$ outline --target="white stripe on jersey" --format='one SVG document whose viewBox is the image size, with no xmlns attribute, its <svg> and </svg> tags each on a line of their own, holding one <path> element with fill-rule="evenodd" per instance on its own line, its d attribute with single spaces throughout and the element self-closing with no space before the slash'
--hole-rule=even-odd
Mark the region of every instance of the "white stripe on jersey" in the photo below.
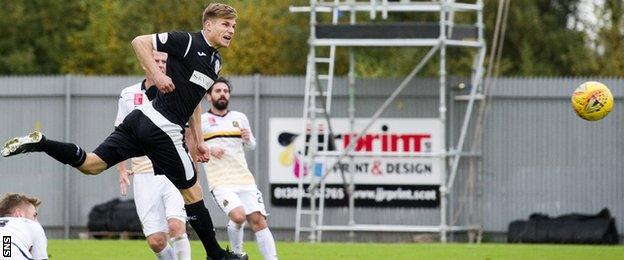
<svg viewBox="0 0 624 260">
<path fill-rule="evenodd" d="M 202 124 L 202 130 L 205 142 L 210 148 L 219 147 L 225 150 L 223 157 L 219 159 L 212 157 L 207 163 L 203 164 L 208 181 L 211 190 L 222 186 L 255 185 L 255 180 L 247 165 L 244 149 L 255 149 L 255 139 L 251 133 L 249 143 L 244 143 L 241 137 L 241 128 L 250 129 L 249 123 L 247 117 L 242 113 L 235 111 L 229 111 L 225 116 L 218 116 L 208 113 L 204 113 L 201 118 Z"/>
<path fill-rule="evenodd" d="M 165 133 L 167 134 L 176 148 L 179 157 L 182 162 L 184 167 L 186 180 L 191 180 L 195 174 L 192 162 L 189 155 L 185 150 L 183 146 L 183 137 L 181 132 L 182 128 L 178 125 L 167 120 L 164 116 L 154 109 L 151 102 L 149 102 L 139 108 L 151 121 Z"/>
<path fill-rule="evenodd" d="M 8 259 L 21 259 L 22 255 L 22 251 L 30 259 L 48 259 L 47 250 L 47 239 L 44 231 L 40 223 L 29 219 L 16 217 L 0 217 L 0 237 L 5 236 L 10 236 L 12 247 L 19 247 L 17 248 L 12 248 L 11 252 L 12 256 Z"/>
<path fill-rule="evenodd" d="M 188 45 L 184 54 L 184 56 L 185 58 L 188 53 L 190 49 L 192 42 L 192 35 L 191 37 L 190 33 L 187 33 L 189 37 L 189 41 Z"/>
</svg>

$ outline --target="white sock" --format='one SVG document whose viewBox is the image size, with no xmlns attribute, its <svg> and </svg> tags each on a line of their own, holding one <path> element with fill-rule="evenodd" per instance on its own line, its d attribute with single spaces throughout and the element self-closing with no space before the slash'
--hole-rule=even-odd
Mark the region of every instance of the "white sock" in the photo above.
<svg viewBox="0 0 624 260">
<path fill-rule="evenodd" d="M 160 260 L 175 260 L 176 258 L 172 247 L 167 244 L 167 246 L 160 252 L 156 253 L 157 259 Z"/>
<path fill-rule="evenodd" d="M 255 233 L 257 243 L 260 251 L 263 256 L 264 259 L 267 260 L 277 259 L 277 255 L 275 243 L 274 239 L 271 232 L 268 227 Z"/>
<path fill-rule="evenodd" d="M 190 243 L 188 237 L 186 233 L 185 233 L 178 237 L 173 237 L 169 240 L 173 248 L 175 254 L 178 260 L 190 260 L 191 258 L 191 250 Z"/>
<path fill-rule="evenodd" d="M 243 230 L 244 224 L 244 223 L 239 227 L 237 229 L 237 224 L 231 220 L 230 219 L 227 225 L 227 231 L 231 249 L 234 253 L 240 254 L 244 253 L 243 246 L 244 228 Z"/>
</svg>

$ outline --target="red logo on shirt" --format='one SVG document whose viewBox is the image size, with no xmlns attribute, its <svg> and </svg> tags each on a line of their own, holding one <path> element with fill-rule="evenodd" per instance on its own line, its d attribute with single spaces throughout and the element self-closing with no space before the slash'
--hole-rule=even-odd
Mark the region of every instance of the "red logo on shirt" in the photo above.
<svg viewBox="0 0 624 260">
<path fill-rule="evenodd" d="M 134 104 L 135 106 L 140 105 L 142 105 L 143 101 L 143 94 L 141 93 L 135 93 L 134 96 Z"/>
<path fill-rule="evenodd" d="M 208 117 L 208 123 L 211 125 L 215 125 L 217 124 L 215 118 L 213 117 Z"/>
</svg>

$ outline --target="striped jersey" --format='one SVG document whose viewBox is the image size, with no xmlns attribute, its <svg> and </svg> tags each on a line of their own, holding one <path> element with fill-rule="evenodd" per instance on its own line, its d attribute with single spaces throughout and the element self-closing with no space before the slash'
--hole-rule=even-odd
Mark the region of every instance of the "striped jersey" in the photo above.
<svg viewBox="0 0 624 260">
<path fill-rule="evenodd" d="M 48 259 L 47 248 L 47 239 L 44 231 L 40 223 L 26 218 L 18 217 L 0 217 L 0 237 L 2 237 L 3 247 L 3 254 L 0 259 Z"/>
<path fill-rule="evenodd" d="M 224 149 L 224 155 L 219 159 L 213 157 L 206 163 L 203 164 L 209 185 L 211 190 L 218 187 L 227 186 L 250 185 L 255 185 L 255 181 L 253 176 L 248 167 L 244 154 L 245 150 L 253 150 L 257 144 L 250 130 L 250 141 L 244 142 L 241 136 L 241 129 L 250 129 L 250 124 L 245 114 L 235 111 L 228 111 L 225 115 L 221 116 L 208 112 L 201 115 L 201 122 L 204 142 L 211 148 L 218 147 Z"/>
<path fill-rule="evenodd" d="M 143 82 L 124 88 L 121 92 L 118 102 L 118 110 L 115 122 L 115 127 L 121 124 L 126 116 L 135 109 L 145 104 L 154 98 L 153 96 L 157 91 L 156 87 L 151 87 L 147 93 Z M 154 173 L 152 164 L 147 156 L 131 158 L 131 170 L 135 173 Z"/>
</svg>

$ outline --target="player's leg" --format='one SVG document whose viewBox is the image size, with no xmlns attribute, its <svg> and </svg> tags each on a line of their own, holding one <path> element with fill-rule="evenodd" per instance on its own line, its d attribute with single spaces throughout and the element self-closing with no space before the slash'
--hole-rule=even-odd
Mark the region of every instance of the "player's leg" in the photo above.
<svg viewBox="0 0 624 260">
<path fill-rule="evenodd" d="M 216 239 L 215 229 L 209 212 L 204 203 L 202 191 L 200 184 L 195 178 L 195 182 L 190 188 L 183 188 L 185 187 L 176 185 L 180 191 L 185 202 L 185 207 L 189 222 L 199 237 L 210 259 L 221 259 L 225 257 L 227 253 L 221 248 Z"/>
<path fill-rule="evenodd" d="M 183 128 L 171 122 L 149 105 L 145 105 L 139 110 L 143 116 L 136 121 L 143 126 L 137 136 L 142 137 L 141 146 L 154 165 L 155 174 L 164 174 L 181 193 L 185 203 L 185 207 L 189 222 L 198 235 L 207 254 L 209 259 L 239 259 L 236 255 L 222 249 L 216 239 L 214 226 L 209 212 L 204 204 L 202 188 L 197 180 L 197 175 L 192 161 L 184 145 L 182 132 Z"/>
<path fill-rule="evenodd" d="M 178 260 L 191 260 L 191 248 L 187 233 L 186 232 L 185 222 L 177 219 L 169 219 L 168 221 L 170 238 L 169 241 Z"/>
<path fill-rule="evenodd" d="M 234 253 L 241 254 L 246 254 L 244 250 L 243 244 L 244 240 L 244 233 L 245 217 L 243 216 L 241 221 L 239 217 L 229 216 L 229 220 L 227 226 L 227 231 L 231 249 Z M 244 211 L 241 206 L 240 209 L 244 215 Z"/>
<path fill-rule="evenodd" d="M 247 190 L 238 193 L 247 213 L 247 221 L 255 234 L 256 240 L 258 244 L 258 247 L 264 259 L 277 259 L 277 253 L 274 239 L 266 220 L 267 215 L 261 192 L 257 188 L 253 189 Z"/>
<path fill-rule="evenodd" d="M 221 259 L 229 257 L 229 253 L 222 249 L 216 240 L 214 226 L 210 214 L 204 204 L 203 195 L 201 187 L 197 181 L 197 177 L 191 159 L 183 145 L 182 128 L 170 122 L 151 107 L 146 106 L 140 111 L 146 115 L 138 120 L 142 126 L 137 135 L 142 138 L 141 145 L 149 158 L 153 162 L 155 173 L 165 175 L 181 193 L 185 203 L 185 207 L 189 222 L 201 240 L 205 250 L 210 259 Z"/>
<path fill-rule="evenodd" d="M 77 169 L 83 173 L 89 175 L 96 175 L 102 172 L 108 168 L 108 167 L 107 163 L 102 160 L 97 154 L 93 153 L 88 153 L 85 160 L 82 165 L 78 166 Z"/>
<path fill-rule="evenodd" d="M 167 243 L 167 234 L 164 232 L 160 232 L 149 235 L 146 239 L 149 246 L 155 254 L 158 260 L 177 260 L 174 249 Z"/>
<path fill-rule="evenodd" d="M 277 259 L 277 253 L 274 239 L 272 234 L 269 228 L 266 220 L 266 216 L 257 211 L 252 213 L 247 216 L 247 220 L 250 224 L 252 230 L 254 231 L 259 250 L 265 259 Z"/>
<path fill-rule="evenodd" d="M 162 191 L 165 208 L 165 213 L 169 229 L 169 241 L 174 250 L 176 256 L 178 260 L 191 260 L 191 251 L 190 244 L 186 230 L 186 221 L 187 217 L 184 208 L 184 201 L 180 193 L 170 181 L 164 176 L 153 176 L 157 178 L 162 178 Z"/>
<path fill-rule="evenodd" d="M 4 157 L 7 157 L 22 153 L 37 152 L 44 152 L 61 163 L 73 166 L 85 171 L 89 174 L 97 174 L 99 169 L 106 168 L 105 164 L 103 161 L 93 154 L 87 154 L 82 148 L 75 144 L 71 143 L 60 142 L 46 138 L 44 134 L 38 131 L 35 131 L 25 136 L 12 138 L 6 142 L 1 152 Z"/>
<path fill-rule="evenodd" d="M 158 259 L 175 259 L 175 253 L 171 246 L 168 245 L 167 238 L 168 227 L 165 214 L 165 206 L 161 197 L 153 195 L 160 190 L 159 184 L 162 182 L 161 176 L 154 176 L 153 173 L 135 173 L 133 183 L 134 200 L 136 208 L 148 246 L 154 252 Z"/>
<path fill-rule="evenodd" d="M 64 164 L 68 164 L 89 175 L 96 175 L 119 162 L 131 157 L 142 155 L 134 139 L 128 134 L 136 124 L 132 118 L 136 117 L 137 113 L 130 113 L 119 127 L 92 153 L 87 153 L 79 146 L 73 143 L 60 142 L 46 138 L 41 132 L 35 131 L 25 136 L 12 138 L 6 142 L 0 153 L 5 157 L 11 156 L 22 153 L 37 152 L 44 152 L 51 157 Z"/>
<path fill-rule="evenodd" d="M 246 221 L 246 215 L 245 210 L 237 194 L 236 193 L 236 188 L 222 187 L 213 189 L 212 192 L 213 197 L 218 206 L 228 215 L 229 220 L 227 226 L 228 237 L 231 249 L 235 254 L 246 255 L 243 248 L 244 234 L 243 228 Z"/>
</svg>

